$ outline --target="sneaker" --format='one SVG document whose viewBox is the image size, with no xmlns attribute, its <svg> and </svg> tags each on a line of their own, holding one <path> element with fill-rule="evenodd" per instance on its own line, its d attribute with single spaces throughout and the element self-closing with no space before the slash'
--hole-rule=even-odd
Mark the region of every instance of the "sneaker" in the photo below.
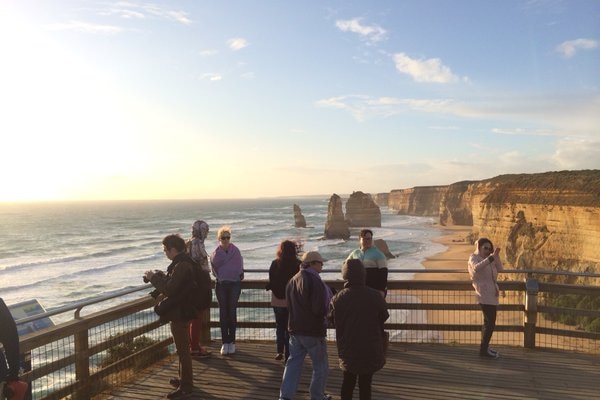
<svg viewBox="0 0 600 400">
<path fill-rule="evenodd" d="M 178 378 L 171 378 L 169 381 L 170 385 L 174 387 L 174 388 L 178 388 L 180 385 L 180 379 Z"/>
<path fill-rule="evenodd" d="M 230 343 L 229 346 L 229 354 L 234 354 L 236 351 L 235 343 Z"/>
<path fill-rule="evenodd" d="M 225 343 L 224 343 L 221 348 L 220 353 L 221 355 L 225 355 L 229 354 L 229 344 Z"/>
<path fill-rule="evenodd" d="M 488 348 L 487 351 L 481 352 L 480 353 L 480 357 L 497 359 L 498 357 L 499 359 L 499 353 L 495 351 Z"/>
<path fill-rule="evenodd" d="M 178 399 L 187 398 L 187 396 L 192 392 L 190 391 L 186 391 L 180 388 L 179 388 L 175 390 L 169 393 L 168 393 L 166 397 L 169 399 Z"/>
<path fill-rule="evenodd" d="M 283 353 L 277 353 L 275 357 L 274 358 L 274 359 L 280 361 L 278 360 L 282 360 L 284 356 Z"/>
<path fill-rule="evenodd" d="M 333 400 L 333 399 L 332 395 L 328 394 L 325 394 L 323 400 Z"/>
<path fill-rule="evenodd" d="M 205 350 L 201 350 L 199 351 L 195 351 L 191 352 L 191 354 L 192 358 L 199 359 L 203 359 L 211 357 L 212 353 L 211 351 Z"/>
</svg>

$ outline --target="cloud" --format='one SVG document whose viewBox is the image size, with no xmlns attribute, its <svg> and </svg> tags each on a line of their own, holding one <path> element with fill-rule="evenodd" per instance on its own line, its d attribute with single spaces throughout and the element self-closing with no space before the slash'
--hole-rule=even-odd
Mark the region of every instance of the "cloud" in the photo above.
<svg viewBox="0 0 600 400">
<path fill-rule="evenodd" d="M 345 95 L 316 100 L 315 105 L 322 108 L 332 108 L 349 112 L 357 121 L 364 121 L 371 118 L 386 117 L 404 113 L 417 112 L 453 116 L 470 120 L 486 120 L 493 121 L 494 127 L 490 128 L 494 133 L 510 135 L 527 135 L 564 137 L 573 136 L 584 138 L 600 138 L 600 128 L 597 117 L 600 113 L 600 96 L 591 95 L 569 96 L 564 94 L 548 95 L 550 94 L 530 95 L 523 93 L 506 93 L 499 95 L 489 93 L 484 99 L 470 98 L 466 101 L 449 98 L 427 99 L 383 97 L 376 98 L 368 95 Z M 502 121 L 503 126 L 498 126 L 498 121 Z"/>
<path fill-rule="evenodd" d="M 121 18 L 128 19 L 136 18 L 137 19 L 144 19 L 151 16 L 157 18 L 171 20 L 186 25 L 191 25 L 192 21 L 188 16 L 187 12 L 180 10 L 165 9 L 156 5 L 148 3 L 143 3 L 141 4 L 129 2 L 116 2 L 110 6 L 105 10 L 100 13 L 103 15 L 116 15 Z"/>
<path fill-rule="evenodd" d="M 361 24 L 361 18 L 357 18 L 349 20 L 337 20 L 336 23 L 337 28 L 344 32 L 351 32 L 356 33 L 369 42 L 378 42 L 385 39 L 387 36 L 386 30 L 381 27 L 377 25 L 372 25 L 370 26 Z"/>
<path fill-rule="evenodd" d="M 100 34 L 111 35 L 118 34 L 124 30 L 120 27 L 110 25 L 106 25 L 94 24 L 81 21 L 72 21 L 67 23 L 62 23 L 50 24 L 46 25 L 46 29 L 61 31 L 74 31 L 87 33 L 94 34 Z"/>
<path fill-rule="evenodd" d="M 600 141 L 577 138 L 563 138 L 558 143 L 554 154 L 552 158 L 557 164 L 559 168 L 570 169 L 596 169 L 600 168 Z"/>
<path fill-rule="evenodd" d="M 594 49 L 598 47 L 598 41 L 596 40 L 584 38 L 580 38 L 574 40 L 566 41 L 557 46 L 555 50 L 559 53 L 565 58 L 572 58 L 576 53 L 579 49 L 586 50 Z"/>
<path fill-rule="evenodd" d="M 248 46 L 249 44 L 245 38 L 232 38 L 227 41 L 227 43 L 231 50 L 237 51 L 242 49 Z"/>
<path fill-rule="evenodd" d="M 215 73 L 205 73 L 201 75 L 200 79 L 203 80 L 216 81 L 220 81 L 223 79 L 222 75 Z"/>
<path fill-rule="evenodd" d="M 449 67 L 443 65 L 439 58 L 421 59 L 414 59 L 403 53 L 398 53 L 392 56 L 397 70 L 410 76 L 417 82 L 448 83 L 458 82 L 459 78 L 453 74 Z"/>
</svg>

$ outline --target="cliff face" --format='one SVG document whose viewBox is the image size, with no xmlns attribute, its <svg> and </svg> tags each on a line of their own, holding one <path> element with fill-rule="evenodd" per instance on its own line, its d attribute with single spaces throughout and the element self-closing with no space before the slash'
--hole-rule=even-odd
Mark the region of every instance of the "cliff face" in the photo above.
<svg viewBox="0 0 600 400">
<path fill-rule="evenodd" d="M 389 193 L 375 193 L 377 194 L 372 194 L 372 198 L 375 203 L 380 207 L 388 207 L 388 203 Z"/>
<path fill-rule="evenodd" d="M 440 206 L 442 199 L 449 186 L 424 186 L 407 189 L 394 190 L 390 192 L 388 199 L 388 206 L 392 209 L 397 210 L 399 214 L 426 216 L 438 216 L 440 213 Z"/>
<path fill-rule="evenodd" d="M 503 262 L 507 268 L 524 269 L 541 269 L 582 272 L 600 272 L 600 189 L 600 170 L 581 171 L 565 171 L 536 174 L 503 175 L 488 180 L 458 182 L 451 185 L 397 190 L 391 192 L 389 198 L 390 206 L 404 214 L 417 215 L 439 215 L 441 225 L 472 225 L 472 238 L 488 237 L 498 246 L 502 248 Z"/>
</svg>

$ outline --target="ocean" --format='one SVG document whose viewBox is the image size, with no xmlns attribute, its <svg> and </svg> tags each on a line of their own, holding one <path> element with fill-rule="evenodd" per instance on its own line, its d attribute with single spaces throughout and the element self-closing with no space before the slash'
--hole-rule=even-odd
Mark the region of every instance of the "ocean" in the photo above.
<svg viewBox="0 0 600 400">
<path fill-rule="evenodd" d="M 318 250 L 326 260 L 323 277 L 327 279 L 339 278 L 341 265 L 350 251 L 358 247 L 358 228 L 352 228 L 350 240 L 323 240 L 329 196 L 232 200 L 131 201 L 97 202 L 0 203 L 0 295 L 9 305 L 35 298 L 47 310 L 103 294 L 141 285 L 143 271 L 150 269 L 165 269 L 169 262 L 162 251 L 161 239 L 168 234 L 177 233 L 188 239 L 191 235 L 191 224 L 198 219 L 205 220 L 211 227 L 205 243 L 209 255 L 217 245 L 216 232 L 224 224 L 232 227 L 232 242 L 240 248 L 246 269 L 259 271 L 245 274 L 248 279 L 264 279 L 281 240 L 289 239 L 301 242 L 305 251 Z M 398 215 L 392 210 L 382 207 L 382 228 L 373 228 L 375 237 L 386 241 L 392 253 L 399 257 L 388 261 L 390 269 L 419 269 L 424 258 L 444 250 L 443 246 L 431 241 L 442 234 L 441 230 L 432 227 L 434 218 Z M 294 228 L 293 204 L 299 204 L 307 223 L 307 228 Z M 390 278 L 410 279 L 410 274 L 391 274 Z"/>
</svg>

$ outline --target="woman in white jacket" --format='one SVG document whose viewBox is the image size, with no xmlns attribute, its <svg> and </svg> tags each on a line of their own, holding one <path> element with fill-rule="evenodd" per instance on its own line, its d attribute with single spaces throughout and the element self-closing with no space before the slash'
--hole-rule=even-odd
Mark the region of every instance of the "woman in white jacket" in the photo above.
<svg viewBox="0 0 600 400">
<path fill-rule="evenodd" d="M 495 327 L 497 308 L 499 301 L 499 288 L 497 284 L 497 279 L 498 273 L 503 271 L 503 267 L 499 257 L 500 248 L 495 248 L 490 240 L 486 238 L 479 238 L 476 242 L 476 250 L 470 257 L 468 263 L 468 269 L 476 295 L 477 300 L 481 307 L 484 320 L 482 330 L 480 349 L 480 356 L 491 358 L 499 358 L 499 353 L 488 347 Z"/>
</svg>

